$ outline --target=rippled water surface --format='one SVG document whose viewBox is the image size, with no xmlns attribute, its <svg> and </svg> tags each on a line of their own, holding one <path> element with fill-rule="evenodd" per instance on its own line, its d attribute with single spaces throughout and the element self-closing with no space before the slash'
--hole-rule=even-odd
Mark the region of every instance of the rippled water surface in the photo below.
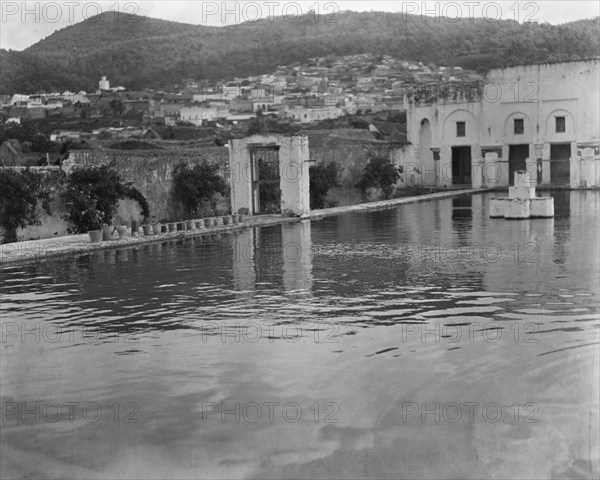
<svg viewBox="0 0 600 480">
<path fill-rule="evenodd" d="M 393 210 L 352 214 L 225 235 L 182 240 L 1 269 L 1 322 L 2 478 L 341 478 L 598 478 L 598 272 L 600 196 L 599 192 L 555 192 L 556 218 L 547 220 L 509 221 L 487 218 L 489 194 L 402 206 Z"/>
</svg>

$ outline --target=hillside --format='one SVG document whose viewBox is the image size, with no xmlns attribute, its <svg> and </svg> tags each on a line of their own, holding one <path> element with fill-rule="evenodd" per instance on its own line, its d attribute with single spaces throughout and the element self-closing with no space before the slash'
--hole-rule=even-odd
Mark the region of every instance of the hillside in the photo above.
<svg viewBox="0 0 600 480">
<path fill-rule="evenodd" d="M 599 18 L 555 26 L 535 23 L 519 24 L 513 21 L 466 20 L 447 22 L 421 21 L 421 17 L 377 12 L 362 13 L 346 12 L 338 14 L 336 23 L 316 22 L 313 16 L 307 15 L 292 23 L 278 17 L 272 22 L 247 23 L 219 28 L 199 26 L 108 12 L 56 32 L 22 52 L 0 50 L 0 82 L 6 87 L 2 93 L 37 90 L 95 89 L 100 75 L 107 75 L 113 85 L 122 85 L 130 89 L 165 87 L 186 78 L 223 80 L 272 72 L 279 65 L 305 62 L 309 57 L 373 52 L 413 60 L 485 71 L 492 68 L 532 62 L 564 60 L 599 55 Z"/>
</svg>

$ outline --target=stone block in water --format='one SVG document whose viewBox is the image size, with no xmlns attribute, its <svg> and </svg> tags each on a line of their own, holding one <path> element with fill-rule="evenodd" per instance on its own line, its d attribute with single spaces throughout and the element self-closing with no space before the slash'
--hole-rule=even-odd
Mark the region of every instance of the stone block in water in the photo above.
<svg viewBox="0 0 600 480">
<path fill-rule="evenodd" d="M 531 201 L 530 199 L 509 199 L 504 206 L 504 217 L 507 219 L 528 219 L 531 215 L 531 211 L 530 207 Z"/>
<path fill-rule="evenodd" d="M 528 199 L 535 198 L 535 187 L 524 186 L 522 185 L 516 186 L 509 187 L 509 198 L 514 199 Z"/>
<path fill-rule="evenodd" d="M 507 198 L 492 198 L 490 201 L 490 218 L 504 218 L 505 207 L 506 203 L 510 200 Z"/>
<path fill-rule="evenodd" d="M 554 199 L 551 197 L 540 197 L 531 199 L 531 203 L 530 210 L 531 217 L 546 218 L 554 216 Z"/>
</svg>

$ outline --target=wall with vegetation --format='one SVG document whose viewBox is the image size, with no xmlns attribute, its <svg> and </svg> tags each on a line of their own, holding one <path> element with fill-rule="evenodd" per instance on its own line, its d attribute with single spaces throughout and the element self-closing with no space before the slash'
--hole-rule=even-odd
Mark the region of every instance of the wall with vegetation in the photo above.
<svg viewBox="0 0 600 480">
<path fill-rule="evenodd" d="M 36 223 L 16 230 L 17 241 L 34 240 L 69 235 L 69 229 L 74 227 L 65 217 L 68 211 L 64 196 L 66 181 L 66 174 L 58 166 L 50 166 L 46 167 L 30 167 L 31 171 L 42 175 L 45 185 L 50 192 L 49 212 L 43 208 L 40 201 L 36 204 L 35 211 Z M 119 199 L 112 223 L 116 225 L 129 225 L 131 220 L 142 220 L 142 210 L 138 202 L 130 198 Z M 0 243 L 4 242 L 6 236 L 4 228 L 0 225 Z M 22 172 L 22 167 L 6 167 Z"/>
<path fill-rule="evenodd" d="M 150 209 L 150 216 L 156 216 L 157 220 L 176 220 L 187 217 L 181 204 L 173 199 L 173 169 L 181 161 L 191 164 L 197 164 L 205 161 L 220 165 L 219 173 L 228 183 L 229 179 L 229 160 L 227 147 L 208 147 L 200 150 L 157 150 L 135 151 L 100 150 L 82 150 L 72 151 L 68 159 L 63 162 L 62 170 L 58 167 L 31 167 L 31 169 L 44 175 L 51 192 L 50 215 L 40 205 L 36 206 L 37 224 L 17 229 L 17 240 L 20 241 L 68 235 L 71 225 L 63 218 L 68 212 L 63 198 L 65 174 L 77 166 L 97 166 L 111 163 L 124 183 L 131 182 L 147 199 Z M 136 201 L 127 198 L 119 201 L 112 223 L 129 225 L 132 220 L 142 221 L 141 208 Z M 229 208 L 229 198 L 219 196 L 216 210 L 226 212 Z M 0 241 L 4 241 L 5 233 L 0 226 Z M 24 167 L 4 167 L 19 170 Z"/>
<path fill-rule="evenodd" d="M 363 176 L 364 169 L 368 162 L 368 157 L 370 152 L 388 155 L 394 148 L 388 144 L 382 143 L 364 143 L 343 141 L 328 144 L 320 148 L 310 148 L 310 160 L 316 162 L 325 162 L 333 160 L 340 166 L 340 183 L 338 187 L 334 187 L 327 193 L 327 206 L 339 206 L 359 204 L 365 200 L 356 185 Z M 376 199 L 367 198 L 366 200 L 376 200 Z"/>
<path fill-rule="evenodd" d="M 198 150 L 163 150 L 123 151 L 107 150 L 73 151 L 64 163 L 63 168 L 68 170 L 77 166 L 96 166 L 111 163 L 124 182 L 131 182 L 147 199 L 150 209 L 150 215 L 155 216 L 159 220 L 164 219 L 173 220 L 184 218 L 185 213 L 181 205 L 173 199 L 173 171 L 176 165 L 182 161 L 191 164 L 197 164 L 205 161 L 221 165 L 220 174 L 227 182 L 229 178 L 229 156 L 227 147 L 206 147 Z M 221 203 L 229 201 L 224 198 Z M 226 209 L 225 205 L 220 207 Z"/>
</svg>

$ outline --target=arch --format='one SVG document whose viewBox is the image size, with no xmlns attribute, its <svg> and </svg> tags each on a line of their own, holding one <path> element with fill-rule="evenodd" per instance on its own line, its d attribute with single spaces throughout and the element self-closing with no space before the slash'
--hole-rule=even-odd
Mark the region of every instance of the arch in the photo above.
<svg viewBox="0 0 600 480">
<path fill-rule="evenodd" d="M 563 108 L 559 108 L 550 112 L 545 119 L 545 125 L 544 136 L 546 141 L 550 142 L 554 140 L 567 141 L 567 140 L 574 141 L 576 137 L 576 131 L 574 118 L 571 112 Z M 559 116 L 565 116 L 565 132 L 556 132 L 555 127 L 555 117 Z"/>
<path fill-rule="evenodd" d="M 505 139 L 516 137 L 524 141 L 522 142 L 527 144 L 532 137 L 534 133 L 533 128 L 530 117 L 525 112 L 521 111 L 516 111 L 509 114 L 506 118 L 504 124 L 504 131 L 503 129 Z M 522 134 L 517 135 L 514 131 L 514 125 L 512 121 L 519 118 L 523 118 L 524 122 L 524 129 Z"/>
<path fill-rule="evenodd" d="M 477 143 L 479 142 L 479 134 L 478 123 L 474 115 L 471 111 L 464 109 L 458 109 L 453 111 L 445 117 L 442 132 L 442 143 L 449 145 L 465 145 Z M 464 121 L 466 125 L 466 135 L 463 137 L 457 137 L 455 128 L 452 124 L 452 122 Z"/>
<path fill-rule="evenodd" d="M 423 118 L 420 123 L 418 142 L 418 161 L 421 171 L 432 171 L 434 168 L 433 154 L 431 150 L 432 144 L 432 133 L 429 119 Z"/>
</svg>

